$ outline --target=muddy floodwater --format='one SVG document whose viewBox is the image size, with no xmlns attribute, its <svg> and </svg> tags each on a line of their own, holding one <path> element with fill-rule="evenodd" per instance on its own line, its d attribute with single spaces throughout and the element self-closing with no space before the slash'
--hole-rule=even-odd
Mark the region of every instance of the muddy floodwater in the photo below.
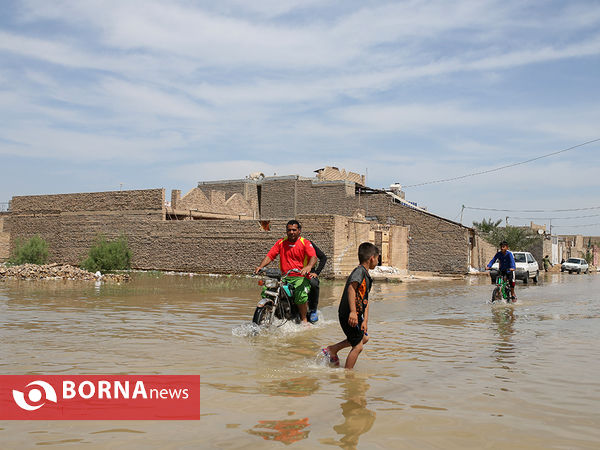
<svg viewBox="0 0 600 450">
<path fill-rule="evenodd" d="M 260 292 L 255 279 L 135 274 L 131 283 L 116 285 L 55 281 L 33 282 L 0 281 L 0 374 L 197 374 L 201 376 L 201 420 L 193 421 L 0 421 L 0 448 L 103 448 L 126 449 L 161 448 L 332 448 L 499 448 L 547 449 L 600 448 L 600 275 L 546 274 L 538 285 L 517 283 L 518 302 L 513 306 L 487 304 L 493 290 L 488 278 L 474 277 L 465 280 L 374 284 L 369 329 L 370 340 L 352 372 L 329 367 L 318 355 L 321 348 L 343 338 L 336 318 L 343 282 L 322 283 L 319 323 L 307 329 L 290 323 L 260 333 L 249 323 Z"/>
</svg>

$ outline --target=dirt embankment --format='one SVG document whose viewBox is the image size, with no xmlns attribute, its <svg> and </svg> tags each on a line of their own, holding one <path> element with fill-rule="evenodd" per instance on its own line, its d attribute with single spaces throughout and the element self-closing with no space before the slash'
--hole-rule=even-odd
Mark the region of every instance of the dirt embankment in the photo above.
<svg viewBox="0 0 600 450">
<path fill-rule="evenodd" d="M 95 274 L 88 271 L 72 265 L 55 263 L 53 264 L 43 265 L 27 264 L 12 266 L 0 265 L 0 279 L 46 280 L 57 279 L 83 281 L 97 281 L 120 282 L 129 281 L 131 275 L 127 274 Z"/>
</svg>

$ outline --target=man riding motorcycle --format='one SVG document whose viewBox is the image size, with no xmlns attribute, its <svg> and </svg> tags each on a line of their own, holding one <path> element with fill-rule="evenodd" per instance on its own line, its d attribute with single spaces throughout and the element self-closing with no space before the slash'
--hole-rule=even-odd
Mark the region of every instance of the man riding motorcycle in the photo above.
<svg viewBox="0 0 600 450">
<path fill-rule="evenodd" d="M 300 316 L 303 323 L 308 323 L 307 318 L 307 304 L 309 299 L 310 285 L 310 279 L 317 277 L 316 273 L 311 271 L 317 260 L 315 249 L 310 241 L 300 236 L 301 230 L 301 224 L 296 220 L 290 220 L 286 226 L 286 231 L 287 237 L 279 240 L 275 244 L 269 251 L 258 267 L 254 270 L 256 275 L 279 255 L 281 272 L 285 273 L 292 269 L 297 269 L 301 272 L 293 272 L 287 277 L 286 281 L 294 286 L 294 301 L 297 305 Z"/>
</svg>

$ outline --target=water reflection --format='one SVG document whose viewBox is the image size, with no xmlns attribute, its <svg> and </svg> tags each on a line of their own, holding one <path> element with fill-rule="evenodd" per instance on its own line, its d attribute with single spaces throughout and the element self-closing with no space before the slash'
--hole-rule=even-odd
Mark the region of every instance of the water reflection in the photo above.
<svg viewBox="0 0 600 450">
<path fill-rule="evenodd" d="M 260 392 L 269 395 L 273 395 L 299 397 L 308 396 L 319 390 L 319 384 L 317 379 L 309 376 L 303 376 L 295 378 L 271 381 L 267 382 L 261 382 L 259 389 Z"/>
<path fill-rule="evenodd" d="M 512 338 L 515 333 L 514 325 L 515 317 L 513 307 L 509 306 L 505 307 L 492 307 L 492 313 L 493 315 L 492 320 L 495 325 L 500 339 L 496 341 L 495 352 L 495 358 L 499 363 L 508 364 L 514 364 L 515 348 Z"/>
<path fill-rule="evenodd" d="M 344 390 L 342 397 L 345 401 L 341 403 L 340 407 L 344 418 L 344 422 L 333 427 L 337 434 L 342 436 L 338 439 L 325 439 L 321 440 L 322 444 L 336 445 L 345 449 L 353 449 L 357 448 L 360 436 L 369 431 L 372 427 L 375 421 L 376 416 L 375 412 L 367 408 L 366 393 L 370 386 L 362 376 L 351 372 L 347 372 L 341 384 Z"/>
<path fill-rule="evenodd" d="M 259 436 L 266 440 L 272 440 L 281 442 L 288 445 L 301 440 L 308 438 L 310 431 L 304 429 L 310 426 L 308 418 L 301 418 L 303 419 L 289 420 L 261 420 L 253 429 L 247 430 L 248 433 L 254 435 Z"/>
<path fill-rule="evenodd" d="M 515 318 L 514 311 L 512 307 L 507 306 L 502 308 L 492 308 L 493 316 L 493 321 L 496 325 L 498 332 L 499 336 L 505 341 L 510 341 L 510 339 L 514 333 L 514 324 Z"/>
</svg>

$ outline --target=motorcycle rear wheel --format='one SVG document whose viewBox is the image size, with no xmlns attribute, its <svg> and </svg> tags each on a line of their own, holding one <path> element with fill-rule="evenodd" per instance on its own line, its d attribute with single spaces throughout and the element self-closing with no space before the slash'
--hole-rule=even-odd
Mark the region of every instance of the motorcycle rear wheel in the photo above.
<svg viewBox="0 0 600 450">
<path fill-rule="evenodd" d="M 273 304 L 267 304 L 264 306 L 256 308 L 253 318 L 254 323 L 260 326 L 266 325 L 270 325 L 270 321 L 272 317 Z"/>
</svg>

